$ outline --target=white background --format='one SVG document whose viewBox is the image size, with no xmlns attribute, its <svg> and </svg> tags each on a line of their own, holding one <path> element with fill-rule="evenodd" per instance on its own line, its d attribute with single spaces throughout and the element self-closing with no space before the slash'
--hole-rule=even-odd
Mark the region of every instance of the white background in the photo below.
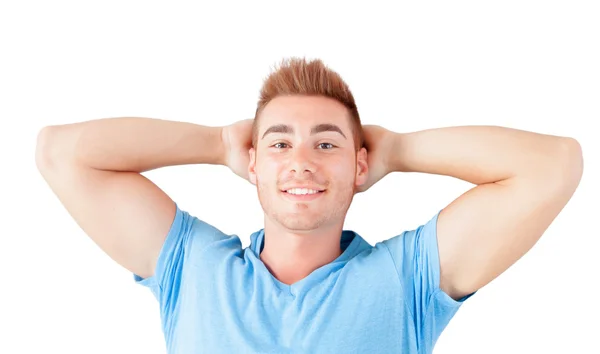
<svg viewBox="0 0 600 354">
<path fill-rule="evenodd" d="M 477 124 L 497 125 L 577 138 L 584 151 L 585 171 L 578 191 L 535 247 L 521 260 L 465 303 L 441 336 L 433 353 L 600 353 L 598 338 L 600 312 L 596 290 L 600 265 L 598 233 L 598 128 L 593 128 L 600 117 L 600 11 L 595 1 L 468 1 L 403 3 L 293 2 L 179 2 L 127 1 L 77 2 L 9 1 L 0 4 L 0 139 L 2 159 L 2 225 L 0 253 L 1 290 L 0 353 L 165 353 L 157 304 L 149 290 L 133 283 L 132 275 L 100 251 L 71 218 L 36 170 L 34 159 L 36 136 L 41 127 L 106 117 L 137 116 L 187 121 L 207 125 L 224 125 L 253 116 L 260 86 L 273 65 L 288 56 L 318 57 L 343 76 L 352 89 L 364 124 L 378 124 L 399 132 L 446 126 Z M 349 212 L 345 228 L 355 229 L 372 244 L 427 222 L 433 214 L 473 186 L 445 176 L 391 174 L 364 194 L 358 195 Z M 250 233 L 262 227 L 262 212 L 254 187 L 220 166 L 178 166 L 146 173 L 185 209 L 229 233 L 237 233 L 247 247 Z"/>
</svg>

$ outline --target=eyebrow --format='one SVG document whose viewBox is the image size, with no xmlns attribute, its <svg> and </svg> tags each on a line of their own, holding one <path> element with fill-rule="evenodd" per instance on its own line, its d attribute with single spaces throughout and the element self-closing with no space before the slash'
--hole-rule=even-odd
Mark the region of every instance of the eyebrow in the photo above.
<svg viewBox="0 0 600 354">
<path fill-rule="evenodd" d="M 340 134 L 346 139 L 345 135 L 339 127 L 334 124 L 325 123 L 316 125 L 311 128 L 310 135 L 314 135 L 322 132 L 326 132 L 330 131 L 332 132 L 336 132 Z M 270 133 L 274 133 L 293 134 L 295 130 L 290 125 L 282 124 L 278 124 L 270 127 L 266 130 L 261 139 L 264 139 L 266 135 Z"/>
</svg>

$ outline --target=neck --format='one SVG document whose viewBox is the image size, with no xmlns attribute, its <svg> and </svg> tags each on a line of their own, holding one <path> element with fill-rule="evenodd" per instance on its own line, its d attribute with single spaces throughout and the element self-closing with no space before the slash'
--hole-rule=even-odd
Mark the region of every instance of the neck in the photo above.
<svg viewBox="0 0 600 354">
<path fill-rule="evenodd" d="M 342 254 L 340 244 L 343 225 L 336 225 L 328 228 L 320 227 L 314 230 L 302 231 L 290 230 L 277 223 L 272 221 L 265 217 L 264 238 L 263 242 L 264 248 L 260 254 L 260 259 L 275 278 L 284 283 L 289 285 L 301 280 L 317 269 L 332 262 Z"/>
</svg>

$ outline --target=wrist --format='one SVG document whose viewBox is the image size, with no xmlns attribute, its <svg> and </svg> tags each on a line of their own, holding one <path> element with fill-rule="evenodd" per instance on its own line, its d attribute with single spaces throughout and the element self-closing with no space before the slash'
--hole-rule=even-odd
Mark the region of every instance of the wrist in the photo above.
<svg viewBox="0 0 600 354">
<path fill-rule="evenodd" d="M 411 172 L 406 163 L 407 161 L 406 157 L 407 147 L 406 141 L 409 135 L 405 133 L 399 133 L 390 131 L 388 135 L 388 151 L 386 164 L 388 173 L 393 172 Z"/>
<path fill-rule="evenodd" d="M 230 138 L 227 126 L 222 126 L 218 127 L 215 127 L 217 133 L 219 138 L 219 142 L 216 155 L 216 159 L 215 164 L 226 166 L 228 166 L 229 153 L 230 149 Z"/>
</svg>

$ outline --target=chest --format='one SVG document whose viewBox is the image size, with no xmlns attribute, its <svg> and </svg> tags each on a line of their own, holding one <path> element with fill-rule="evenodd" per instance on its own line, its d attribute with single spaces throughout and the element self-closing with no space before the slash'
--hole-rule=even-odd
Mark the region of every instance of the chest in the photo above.
<svg viewBox="0 0 600 354">
<path fill-rule="evenodd" d="M 351 264 L 333 273 L 323 281 L 301 291 L 277 288 L 266 276 L 257 276 L 252 270 L 241 269 L 187 278 L 181 284 L 178 302 L 172 314 L 172 327 L 166 339 L 169 347 L 187 346 L 172 352 L 249 353 L 394 353 L 403 348 L 403 353 L 411 353 L 411 340 L 414 336 L 414 327 L 405 306 L 402 291 L 393 268 L 371 272 L 368 268 L 354 269 Z"/>
</svg>

